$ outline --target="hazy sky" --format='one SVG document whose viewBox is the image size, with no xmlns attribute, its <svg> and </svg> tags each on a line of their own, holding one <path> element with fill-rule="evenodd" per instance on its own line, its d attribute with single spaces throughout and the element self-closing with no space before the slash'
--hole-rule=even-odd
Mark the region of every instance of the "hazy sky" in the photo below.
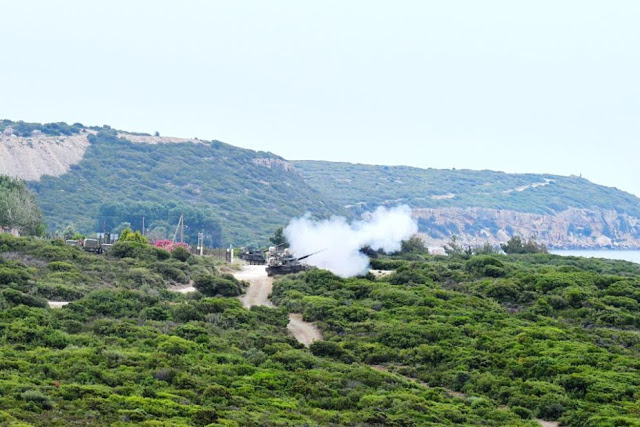
<svg viewBox="0 0 640 427">
<path fill-rule="evenodd" d="M 589 180 L 640 194 L 640 1 L 627 1 L 486 1 L 324 1 L 20 1 L 0 2 L 0 117 L 14 120 L 79 122 L 168 135 L 217 139 L 244 147 L 270 151 L 290 159 L 320 159 L 381 164 L 402 164 L 422 167 L 492 169 L 514 172 L 545 172 L 565 175 L 582 173 Z"/>
</svg>

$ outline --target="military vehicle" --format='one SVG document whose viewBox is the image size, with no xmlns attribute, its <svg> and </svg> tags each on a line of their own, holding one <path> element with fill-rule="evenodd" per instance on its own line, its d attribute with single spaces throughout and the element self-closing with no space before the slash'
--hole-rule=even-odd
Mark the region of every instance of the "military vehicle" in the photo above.
<svg viewBox="0 0 640 427">
<path fill-rule="evenodd" d="M 266 271 L 268 276 L 282 275 L 296 273 L 307 270 L 311 267 L 303 263 L 301 261 L 322 251 L 315 252 L 301 257 L 295 257 L 287 248 L 280 252 L 276 250 L 276 247 L 270 247 L 267 253 L 267 266 Z"/>
<path fill-rule="evenodd" d="M 249 248 L 242 248 L 238 256 L 241 259 L 247 261 L 251 265 L 265 265 L 266 261 L 263 250 L 257 250 Z"/>
<path fill-rule="evenodd" d="M 88 252 L 100 253 L 102 252 L 101 243 L 99 240 L 95 239 L 85 239 L 83 245 L 83 249 Z"/>
<path fill-rule="evenodd" d="M 66 240 L 66 244 L 72 246 L 76 246 L 87 252 L 93 252 L 91 253 L 101 254 L 106 252 L 110 250 L 113 246 L 110 235 L 107 232 L 105 239 L 101 236 L 98 237 L 98 239 L 91 239 L 91 238 L 76 240 Z"/>
</svg>

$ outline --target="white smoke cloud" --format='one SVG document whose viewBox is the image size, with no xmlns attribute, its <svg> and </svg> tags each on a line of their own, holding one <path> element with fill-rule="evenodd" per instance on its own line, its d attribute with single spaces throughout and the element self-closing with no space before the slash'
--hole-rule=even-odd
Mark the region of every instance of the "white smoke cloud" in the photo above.
<svg viewBox="0 0 640 427">
<path fill-rule="evenodd" d="M 362 220 L 349 224 L 344 217 L 333 217 L 327 220 L 317 221 L 311 220 L 308 215 L 292 220 L 284 230 L 284 234 L 290 244 L 291 251 L 298 256 L 303 256 L 320 250 L 324 250 L 304 260 L 310 265 L 329 270 L 340 277 L 350 277 L 366 273 L 369 266 L 369 258 L 358 250 L 364 246 L 369 246 L 375 250 L 381 249 L 387 252 L 393 252 L 401 249 L 401 241 L 409 238 L 418 232 L 417 222 L 411 217 L 411 210 L 408 206 L 404 205 L 388 209 L 384 207 L 377 208 L 374 212 L 366 214 Z"/>
</svg>

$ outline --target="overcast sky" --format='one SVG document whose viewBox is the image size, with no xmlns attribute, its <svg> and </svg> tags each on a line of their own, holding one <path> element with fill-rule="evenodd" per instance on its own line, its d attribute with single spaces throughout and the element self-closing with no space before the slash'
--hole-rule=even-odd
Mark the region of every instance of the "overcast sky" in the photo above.
<svg viewBox="0 0 640 427">
<path fill-rule="evenodd" d="M 121 129 L 220 140 L 242 147 L 270 151 L 290 159 L 314 159 L 440 168 L 463 168 L 582 175 L 590 180 L 640 195 L 640 1 L 510 1 L 346 1 L 43 1 L 20 0 L 0 2 L 0 117 L 16 120 L 81 122 L 92 125 L 108 124 Z"/>
</svg>

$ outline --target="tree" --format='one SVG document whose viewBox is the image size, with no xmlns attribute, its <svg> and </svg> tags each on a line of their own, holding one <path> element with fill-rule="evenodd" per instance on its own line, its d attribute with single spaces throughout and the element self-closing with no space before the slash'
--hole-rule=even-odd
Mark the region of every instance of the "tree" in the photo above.
<svg viewBox="0 0 640 427">
<path fill-rule="evenodd" d="M 448 243 L 444 245 L 444 249 L 445 253 L 449 256 L 467 256 L 467 257 L 471 256 L 473 251 L 471 247 L 467 246 L 466 249 L 461 243 L 460 245 L 458 236 L 453 235 Z"/>
<path fill-rule="evenodd" d="M 121 232 L 119 240 L 122 241 L 127 241 L 141 243 L 147 243 L 147 241 L 146 237 L 141 234 L 139 230 L 134 233 L 130 228 L 126 228 Z"/>
<path fill-rule="evenodd" d="M 75 227 L 73 223 L 69 223 L 62 231 L 62 235 L 65 240 L 69 240 L 74 239 L 75 235 L 78 234 Z M 75 239 L 78 240 L 80 239 Z"/>
<path fill-rule="evenodd" d="M 401 248 L 400 253 L 423 253 L 427 252 L 427 248 L 425 246 L 424 242 L 419 236 L 414 236 L 409 239 L 401 242 Z"/>
<path fill-rule="evenodd" d="M 521 237 L 513 235 L 507 242 L 500 245 L 502 250 L 507 254 L 514 254 L 537 253 L 547 253 L 546 245 L 542 244 L 538 244 L 535 239 L 531 238 L 524 242 Z"/>
<path fill-rule="evenodd" d="M 41 213 L 36 203 L 34 194 L 29 190 L 24 182 L 7 176 L 0 176 L 0 228 L 17 229 L 20 234 L 35 235 L 42 234 L 44 230 L 41 224 Z"/>
<path fill-rule="evenodd" d="M 284 232 L 283 227 L 280 227 L 275 231 L 274 236 L 269 239 L 272 244 L 276 246 L 289 247 L 289 243 L 284 235 Z"/>
</svg>

